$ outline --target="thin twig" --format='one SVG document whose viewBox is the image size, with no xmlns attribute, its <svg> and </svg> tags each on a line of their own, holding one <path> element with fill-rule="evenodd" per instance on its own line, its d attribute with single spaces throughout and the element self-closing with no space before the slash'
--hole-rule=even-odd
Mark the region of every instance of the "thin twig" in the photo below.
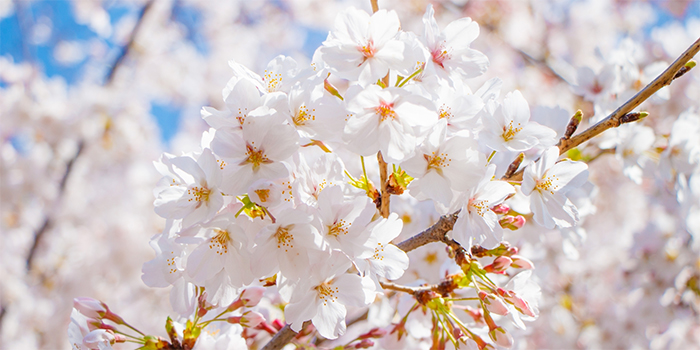
<svg viewBox="0 0 700 350">
<path fill-rule="evenodd" d="M 370 0 L 373 13 L 376 13 L 379 9 L 378 0 Z"/>
<path fill-rule="evenodd" d="M 558 144 L 561 154 L 589 140 L 607 130 L 622 125 L 621 119 L 660 89 L 670 84 L 675 78 L 677 74 L 700 50 L 700 37 L 693 44 L 660 75 L 607 117 L 581 133 L 568 139 L 561 139 Z M 522 179 L 522 169 L 506 180 L 512 180 L 517 181 Z"/>
<path fill-rule="evenodd" d="M 411 251 L 421 246 L 434 242 L 442 242 L 450 246 L 454 249 L 456 249 L 460 247 L 459 243 L 449 238 L 446 234 L 451 231 L 458 217 L 459 210 L 455 213 L 442 216 L 440 218 L 436 223 L 420 233 L 397 244 L 397 247 L 406 252 Z"/>
<path fill-rule="evenodd" d="M 390 213 L 390 194 L 387 188 L 388 184 L 388 173 L 387 169 L 388 165 L 384 160 L 380 150 L 377 154 L 377 158 L 379 167 L 380 175 L 380 189 L 381 193 L 380 200 L 380 212 L 383 218 L 388 218 Z"/>
<path fill-rule="evenodd" d="M 605 119 L 581 133 L 568 139 L 561 139 L 558 145 L 561 154 L 575 147 L 608 129 L 621 125 L 620 119 L 626 115 L 661 88 L 671 83 L 676 75 L 693 57 L 700 49 L 700 37 L 670 66 L 659 76 L 633 97 Z M 396 245 L 404 251 L 409 251 L 417 248 L 423 245 L 434 242 L 443 242 L 448 239 L 446 235 L 453 227 L 456 221 L 458 212 L 444 216 L 432 226 L 418 234 Z M 511 176 L 504 176 L 501 180 L 517 181 L 522 180 L 522 169 Z"/>
<path fill-rule="evenodd" d="M 297 334 L 297 332 L 293 331 L 288 323 L 275 334 L 272 338 L 261 350 L 277 350 L 281 349 L 293 339 Z M 306 321 L 302 326 L 302 330 L 306 328 L 312 321 Z"/>
</svg>

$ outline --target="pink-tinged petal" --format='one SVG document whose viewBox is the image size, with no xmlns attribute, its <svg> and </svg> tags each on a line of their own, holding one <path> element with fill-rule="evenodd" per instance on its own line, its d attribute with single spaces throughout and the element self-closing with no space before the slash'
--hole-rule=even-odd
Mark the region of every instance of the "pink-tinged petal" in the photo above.
<svg viewBox="0 0 700 350">
<path fill-rule="evenodd" d="M 489 63 L 487 56 L 479 51 L 472 49 L 467 49 L 455 53 L 456 58 L 446 61 L 445 67 L 461 70 L 465 77 L 466 78 L 473 78 L 482 75 L 488 69 Z"/>
<path fill-rule="evenodd" d="M 515 193 L 515 188 L 507 182 L 503 181 L 489 181 L 479 192 L 478 199 L 488 201 L 489 207 L 492 207 L 503 202 L 507 197 Z"/>
<path fill-rule="evenodd" d="M 395 11 L 389 11 L 382 9 L 372 14 L 370 21 L 368 31 L 369 36 L 377 47 L 381 48 L 398 34 L 400 27 L 399 17 Z"/>
<path fill-rule="evenodd" d="M 556 131 L 548 127 L 539 124 L 535 122 L 528 122 L 518 133 L 518 137 L 536 140 L 536 143 L 540 144 L 546 147 L 552 147 L 556 142 Z"/>
<path fill-rule="evenodd" d="M 314 291 L 309 291 L 303 295 L 303 298 L 287 305 L 284 310 L 285 318 L 295 332 L 299 332 L 304 322 L 311 319 L 316 316 L 318 307 L 317 302 L 317 298 Z"/>
<path fill-rule="evenodd" d="M 368 292 L 366 289 L 367 284 L 363 283 L 364 278 L 355 274 L 344 274 L 335 278 L 332 283 L 332 287 L 338 289 L 338 302 L 344 305 L 349 305 L 359 307 L 367 306 L 367 301 L 366 294 L 374 289 L 373 284 L 370 284 L 371 288 Z"/>
<path fill-rule="evenodd" d="M 436 21 L 434 17 L 434 10 L 431 4 L 429 4 L 423 17 L 422 20 L 425 26 L 424 37 L 429 48 L 429 49 L 433 49 L 440 35 L 440 30 Z"/>
<path fill-rule="evenodd" d="M 558 147 L 554 146 L 549 148 L 542 154 L 540 159 L 535 164 L 535 169 L 536 177 L 539 181 L 539 179 L 543 178 L 548 169 L 552 168 L 555 164 L 559 156 L 559 151 Z"/>
<path fill-rule="evenodd" d="M 449 180 L 438 174 L 436 170 L 431 170 L 423 178 L 413 181 L 420 181 L 420 187 L 422 192 L 427 196 L 441 203 L 446 206 L 450 205 L 453 195 Z"/>
<path fill-rule="evenodd" d="M 373 269 L 377 274 L 390 280 L 394 280 L 400 278 L 408 267 L 409 265 L 409 259 L 406 253 L 394 245 L 392 244 L 387 244 L 382 247 L 379 253 L 379 259 L 373 259 L 371 262 Z"/>
<path fill-rule="evenodd" d="M 417 178 L 424 176 L 426 174 L 427 170 L 428 163 L 423 154 L 417 154 L 401 163 L 401 167 L 406 173 L 412 177 Z"/>
<path fill-rule="evenodd" d="M 574 226 L 579 220 L 578 212 L 576 208 L 570 200 L 560 193 L 555 193 L 555 195 L 545 195 L 547 208 L 550 216 L 551 215 L 552 219 L 557 226 L 566 228 Z"/>
<path fill-rule="evenodd" d="M 538 193 L 533 193 L 530 197 L 530 207 L 533 214 L 533 217 L 536 223 L 549 229 L 553 229 L 555 227 L 555 223 L 548 211 L 547 206 L 545 202 L 545 198 Z"/>
<path fill-rule="evenodd" d="M 534 189 L 539 179 L 536 173 L 536 164 L 531 164 L 525 168 L 523 174 L 523 178 L 521 186 L 521 192 L 526 196 L 530 196 Z"/>
<path fill-rule="evenodd" d="M 239 162 L 244 159 L 245 159 L 246 143 L 240 134 L 232 129 L 218 129 L 215 133 L 214 138 L 212 141 L 211 146 L 214 153 L 223 158 L 230 159 L 235 162 Z"/>
<path fill-rule="evenodd" d="M 516 124 L 520 123 L 523 127 L 529 120 L 530 116 L 530 112 L 529 107 L 526 100 L 518 90 L 516 90 L 509 93 L 505 96 L 502 104 L 503 112 L 507 121 L 511 120 Z"/>
<path fill-rule="evenodd" d="M 231 304 L 235 300 L 238 295 L 238 288 L 242 287 L 242 285 L 238 285 L 232 281 L 230 275 L 225 270 L 221 270 L 209 280 L 203 284 L 207 292 L 207 299 L 211 304 L 221 306 L 226 306 Z"/>
<path fill-rule="evenodd" d="M 337 301 L 329 301 L 325 304 L 321 303 L 318 306 L 318 313 L 312 318 L 312 322 L 318 331 L 320 335 L 328 339 L 334 339 L 345 333 L 346 326 L 345 322 L 345 318 L 347 311 L 344 305 Z"/>
<path fill-rule="evenodd" d="M 588 180 L 588 167 L 586 163 L 573 161 L 563 161 L 555 164 L 552 168 L 547 171 L 547 176 L 554 175 L 555 179 L 552 184 L 558 187 L 558 192 L 565 193 L 572 189 L 582 186 Z"/>
<path fill-rule="evenodd" d="M 467 46 L 473 42 L 479 35 L 479 28 L 478 24 L 467 17 L 464 17 L 449 23 L 445 28 L 443 32 L 449 46 L 454 47 Z"/>
</svg>

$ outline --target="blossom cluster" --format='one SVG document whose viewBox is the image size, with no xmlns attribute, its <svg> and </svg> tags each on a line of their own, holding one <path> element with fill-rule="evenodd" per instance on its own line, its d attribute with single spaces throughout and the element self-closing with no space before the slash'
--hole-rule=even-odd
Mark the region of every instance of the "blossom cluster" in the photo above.
<svg viewBox="0 0 700 350">
<path fill-rule="evenodd" d="M 530 156 L 542 155 L 540 161 L 527 163 L 522 189 L 538 224 L 548 228 L 575 226 L 579 213 L 566 194 L 587 182 L 586 163 L 572 161 L 556 162 L 560 150 L 555 147 L 557 131 L 530 120 L 529 106 L 519 91 L 512 91 L 499 101 L 501 82 L 495 78 L 473 93 L 466 81 L 483 73 L 489 64 L 485 55 L 469 47 L 479 34 L 478 24 L 464 17 L 440 29 L 429 6 L 422 35 L 402 31 L 396 12 L 383 10 L 371 14 L 352 8 L 340 14 L 326 41 L 316 52 L 312 66 L 301 69 L 291 57 L 277 56 L 261 76 L 232 60 L 233 76 L 223 91 L 225 109 L 204 108 L 201 114 L 211 129 L 202 136 L 201 150 L 179 156 L 164 154 L 155 166 L 163 177 L 155 191 L 155 212 L 169 221 L 165 230 L 151 240 L 158 256 L 144 265 L 143 282 L 152 287 L 172 286 L 171 299 L 174 309 L 184 317 L 208 307 L 229 307 L 243 288 L 258 280 L 275 284 L 283 301 L 285 321 L 298 333 L 305 321 L 311 320 L 319 335 L 331 340 L 345 333 L 347 307 L 366 307 L 385 291 L 383 281 L 399 279 L 410 264 L 406 253 L 390 242 L 401 233 L 403 222 L 397 215 L 378 211 L 391 193 L 377 190 L 368 177 L 364 157 L 377 155 L 380 167 L 390 165 L 397 195 L 404 191 L 416 200 L 431 200 L 439 214 L 460 212 L 451 236 L 465 247 L 481 246 L 501 252 L 481 255 L 495 257 L 493 263 L 483 268 L 473 257 L 459 263 L 463 272 L 450 278 L 456 286 L 476 289 L 484 315 L 472 317 L 472 328 L 485 321 L 491 340 L 502 346 L 510 346 L 512 338 L 489 314 L 536 316 L 536 300 L 525 301 L 514 291 L 495 286 L 484 273 L 501 273 L 509 268 L 532 268 L 532 264 L 509 249 L 501 251 L 504 226 L 515 230 L 524 224 L 524 217 L 511 215 L 506 200 L 516 194 L 516 186 L 493 177 L 506 171 L 489 162 L 496 152 L 529 152 Z M 455 344 L 469 340 L 481 348 L 491 346 L 461 322 L 448 307 L 429 298 L 419 304 L 453 317 L 461 336 L 450 327 L 439 327 Z M 338 79 L 346 80 L 343 90 L 333 86 Z"/>
</svg>

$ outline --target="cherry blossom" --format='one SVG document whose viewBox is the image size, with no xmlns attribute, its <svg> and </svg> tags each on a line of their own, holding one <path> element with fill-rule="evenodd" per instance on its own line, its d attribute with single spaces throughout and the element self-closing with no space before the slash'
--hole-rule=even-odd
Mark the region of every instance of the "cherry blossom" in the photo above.
<svg viewBox="0 0 700 350">
<path fill-rule="evenodd" d="M 523 176 L 522 193 L 530 196 L 530 207 L 534 215 L 534 220 L 539 224 L 547 228 L 562 227 L 570 227 L 578 223 L 578 211 L 572 202 L 567 198 L 566 193 L 582 185 L 587 181 L 588 175 L 587 165 L 581 162 L 567 161 L 556 162 L 559 152 L 558 147 L 551 147 L 544 152 L 540 160 L 526 168 Z"/>
</svg>

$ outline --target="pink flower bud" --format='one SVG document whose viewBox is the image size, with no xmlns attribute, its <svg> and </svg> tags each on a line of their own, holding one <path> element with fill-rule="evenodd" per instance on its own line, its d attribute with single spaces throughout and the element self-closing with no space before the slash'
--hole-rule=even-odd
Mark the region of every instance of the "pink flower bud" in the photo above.
<svg viewBox="0 0 700 350">
<path fill-rule="evenodd" d="M 370 330 L 370 331 L 359 336 L 358 339 L 376 338 L 380 338 L 386 335 L 387 331 L 383 329 L 379 328 L 374 328 Z"/>
<path fill-rule="evenodd" d="M 500 315 L 507 315 L 509 312 L 508 308 L 506 304 L 503 300 L 492 293 L 488 293 L 482 290 L 478 294 L 479 298 L 482 300 L 488 311 Z"/>
<path fill-rule="evenodd" d="M 374 346 L 374 342 L 372 340 L 368 339 L 362 339 L 361 341 L 354 346 L 357 349 L 365 349 L 370 348 Z"/>
<path fill-rule="evenodd" d="M 74 298 L 74 308 L 86 317 L 94 319 L 102 319 L 108 310 L 107 305 L 100 301 L 92 298 L 84 297 Z"/>
<path fill-rule="evenodd" d="M 512 230 L 516 230 L 524 226 L 524 225 L 526 221 L 524 217 L 520 215 L 516 216 L 506 216 L 502 217 L 499 221 L 499 223 L 502 228 L 506 228 Z"/>
<path fill-rule="evenodd" d="M 537 315 L 534 309 L 530 307 L 529 303 L 525 300 L 516 295 L 515 291 L 508 291 L 501 288 L 497 288 L 497 293 L 505 299 L 509 303 L 513 305 L 518 311 L 527 316 L 536 317 Z"/>
<path fill-rule="evenodd" d="M 499 204 L 490 209 L 497 214 L 506 214 L 510 211 L 510 207 L 508 205 L 504 204 Z"/>
<path fill-rule="evenodd" d="M 534 268 L 534 264 L 528 259 L 518 255 L 513 255 L 511 256 L 512 262 L 511 266 L 515 268 L 532 269 Z"/>
<path fill-rule="evenodd" d="M 243 305 L 250 308 L 256 306 L 260 301 L 265 291 L 264 287 L 254 286 L 246 289 L 242 292 L 239 298 L 243 303 Z"/>
<path fill-rule="evenodd" d="M 259 324 L 265 321 L 265 319 L 263 315 L 257 312 L 253 311 L 246 311 L 242 316 L 240 323 L 243 327 L 255 327 Z"/>
<path fill-rule="evenodd" d="M 497 327 L 489 332 L 489 337 L 498 345 L 502 347 L 508 348 L 512 347 L 513 343 L 513 339 L 511 335 L 507 331 L 501 327 Z"/>
<path fill-rule="evenodd" d="M 510 267 L 512 262 L 511 258 L 510 258 L 506 256 L 500 256 L 495 259 L 494 259 L 493 263 L 484 267 L 484 270 L 488 272 L 494 273 L 498 273 L 504 271 L 509 267 Z"/>
</svg>

